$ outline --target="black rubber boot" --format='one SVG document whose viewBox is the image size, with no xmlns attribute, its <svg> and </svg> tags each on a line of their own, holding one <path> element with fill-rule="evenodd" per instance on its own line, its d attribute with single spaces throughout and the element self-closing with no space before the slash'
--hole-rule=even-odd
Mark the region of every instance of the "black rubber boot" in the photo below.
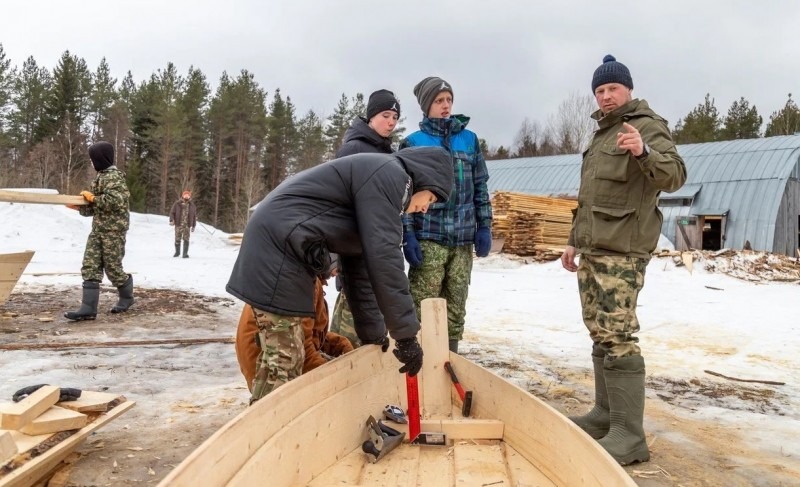
<svg viewBox="0 0 800 487">
<path fill-rule="evenodd" d="M 179 257 L 180 255 L 180 242 L 176 243 L 175 244 L 175 252 L 173 256 L 174 257 Z"/>
<path fill-rule="evenodd" d="M 643 418 L 645 394 L 645 366 L 643 357 L 637 355 L 624 357 L 611 360 L 607 357 L 604 364 L 604 370 L 610 410 L 610 429 L 607 435 L 597 442 L 608 451 L 614 459 L 622 465 L 648 461 L 650 457 L 643 426 Z"/>
<path fill-rule="evenodd" d="M 185 241 L 184 239 L 183 244 L 183 253 L 182 257 L 185 258 L 189 258 L 188 251 L 189 245 L 189 241 Z"/>
<path fill-rule="evenodd" d="M 93 320 L 96 318 L 100 291 L 99 286 L 99 282 L 95 281 L 83 281 L 83 289 L 82 304 L 78 310 L 65 312 L 64 316 L 68 319 L 76 321 L 89 320 Z"/>
<path fill-rule="evenodd" d="M 455 339 L 449 339 L 449 344 L 448 342 L 449 347 L 449 351 L 450 351 L 457 354 L 458 352 L 458 348 L 459 340 Z"/>
<path fill-rule="evenodd" d="M 122 286 L 118 287 L 119 297 L 118 302 L 111 308 L 111 313 L 119 313 L 127 311 L 134 302 L 133 291 L 133 284 L 132 275 L 129 274 L 127 280 Z"/>
<path fill-rule="evenodd" d="M 592 358 L 594 371 L 595 389 L 595 404 L 592 410 L 583 416 L 570 416 L 569 418 L 593 438 L 598 439 L 602 438 L 608 433 L 610 426 L 608 397 L 604 372 L 604 358 L 606 354 L 600 346 L 594 345 L 592 352 Z"/>
</svg>

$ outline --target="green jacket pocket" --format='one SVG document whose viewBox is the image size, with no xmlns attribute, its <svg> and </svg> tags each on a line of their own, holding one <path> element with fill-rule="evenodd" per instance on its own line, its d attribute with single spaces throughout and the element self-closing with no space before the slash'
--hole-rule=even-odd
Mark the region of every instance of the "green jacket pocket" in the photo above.
<svg viewBox="0 0 800 487">
<path fill-rule="evenodd" d="M 628 178 L 628 171 L 629 155 L 628 151 L 623 151 L 615 146 L 612 148 L 605 147 L 600 150 L 602 156 L 598 157 L 595 175 L 597 179 L 609 180 L 619 182 L 627 182 Z"/>
<path fill-rule="evenodd" d="M 592 206 L 591 211 L 592 230 L 591 237 L 591 248 L 600 249 L 626 254 L 631 251 L 631 241 L 634 234 L 637 221 L 636 220 L 636 208 L 627 208 L 621 209 Z"/>
</svg>

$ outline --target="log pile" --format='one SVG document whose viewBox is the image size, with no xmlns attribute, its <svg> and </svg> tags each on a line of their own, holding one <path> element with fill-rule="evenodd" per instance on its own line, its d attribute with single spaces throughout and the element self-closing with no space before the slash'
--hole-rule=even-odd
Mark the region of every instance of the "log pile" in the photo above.
<svg viewBox="0 0 800 487">
<path fill-rule="evenodd" d="M 691 255 L 695 265 L 700 264 L 707 272 L 722 273 L 743 280 L 753 282 L 775 281 L 779 282 L 800 283 L 800 258 L 793 258 L 785 255 L 751 250 L 737 250 L 726 248 L 716 251 L 700 250 L 682 251 L 675 251 L 663 250 L 653 255 L 657 257 L 671 257 L 678 264 L 679 256 Z"/>
<path fill-rule="evenodd" d="M 573 200 L 538 196 L 509 192 L 495 192 L 492 199 L 493 217 L 493 237 L 504 238 L 503 252 L 523 256 L 532 256 L 538 261 L 554 260 L 560 257 L 568 240 L 572 219 L 572 209 L 577 206 L 577 201 Z"/>
</svg>

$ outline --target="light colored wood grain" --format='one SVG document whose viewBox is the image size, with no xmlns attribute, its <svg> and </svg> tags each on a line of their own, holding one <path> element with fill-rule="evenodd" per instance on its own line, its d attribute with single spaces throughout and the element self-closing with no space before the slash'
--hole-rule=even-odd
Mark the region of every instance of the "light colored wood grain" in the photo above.
<svg viewBox="0 0 800 487">
<path fill-rule="evenodd" d="M 89 391 L 83 390 L 80 397 L 74 401 L 59 402 L 57 405 L 63 408 L 83 413 L 90 412 L 104 412 L 108 410 L 110 404 L 114 402 L 125 402 L 125 397 L 121 395 L 95 391 Z"/>
<path fill-rule="evenodd" d="M 41 455 L 31 459 L 4 477 L 0 483 L 4 487 L 27 487 L 34 484 L 45 475 L 50 472 L 82 443 L 91 433 L 119 416 L 135 405 L 133 401 L 126 401 L 106 413 L 101 414 L 91 422 Z"/>
<path fill-rule="evenodd" d="M 445 434 L 448 440 L 477 439 L 488 439 L 501 440 L 503 437 L 504 425 L 501 421 L 489 419 L 426 419 L 421 421 L 421 431 L 426 432 L 441 432 Z M 387 423 L 389 426 L 402 432 L 408 433 L 408 424 L 403 424 Z"/>
<path fill-rule="evenodd" d="M 59 432 L 83 428 L 87 423 L 87 415 L 78 412 L 56 406 L 52 406 L 48 410 L 20 429 L 22 433 L 33 436 L 50 434 Z"/>
<path fill-rule="evenodd" d="M 15 253 L 0 254 L 0 306 L 6 301 L 19 279 L 34 254 L 33 250 Z"/>
<path fill-rule="evenodd" d="M 42 414 L 57 402 L 60 396 L 60 388 L 56 386 L 45 385 L 37 390 L 27 397 L 19 402 L 4 406 L 0 410 L 0 428 L 10 430 L 19 430 L 30 423 L 36 418 Z"/>
<path fill-rule="evenodd" d="M 3 465 L 7 461 L 17 454 L 18 451 L 17 446 L 10 432 L 4 430 L 0 430 L 0 465 Z"/>
<path fill-rule="evenodd" d="M 26 203 L 31 204 L 78 205 L 79 206 L 90 204 L 80 195 L 66 195 L 43 193 L 20 191 L 0 190 L 0 202 Z"/>
<path fill-rule="evenodd" d="M 499 442 L 492 445 L 464 443 L 455 443 L 454 450 L 454 458 L 456 485 L 473 486 L 490 485 L 500 487 L 507 487 L 512 485 L 507 473 L 504 455 Z"/>
<path fill-rule="evenodd" d="M 424 299 L 421 304 L 421 311 L 424 330 L 419 333 L 418 337 L 424 353 L 423 358 L 423 366 L 419 376 L 420 390 L 421 418 L 427 418 L 450 416 L 452 408 L 451 393 L 452 386 L 449 376 L 444 368 L 444 363 L 449 360 L 448 337 L 448 328 L 446 300 L 439 298 Z"/>
</svg>

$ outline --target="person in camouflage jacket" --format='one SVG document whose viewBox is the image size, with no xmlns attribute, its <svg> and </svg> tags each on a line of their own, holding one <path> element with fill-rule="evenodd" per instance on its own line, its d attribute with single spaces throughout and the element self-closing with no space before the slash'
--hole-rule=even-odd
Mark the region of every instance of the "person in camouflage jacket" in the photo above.
<svg viewBox="0 0 800 487">
<path fill-rule="evenodd" d="M 591 353 L 595 379 L 595 406 L 588 414 L 570 418 L 603 446 L 620 464 L 648 461 L 650 456 L 643 428 L 645 365 L 635 334 L 640 329 L 636 313 L 638 295 L 643 286 L 646 267 L 659 239 L 663 217 L 657 206 L 660 191 L 674 192 L 683 185 L 687 176 L 684 162 L 678 153 L 665 120 L 655 113 L 645 101 L 632 98 L 633 81 L 628 68 L 609 54 L 594 72 L 592 86 L 599 109 L 591 116 L 599 125 L 583 157 L 578 201 L 567 246 L 561 258 L 563 268 L 577 273 L 583 320 L 593 344 Z M 581 255 L 579 265 L 574 262 L 577 254 Z"/>
<path fill-rule="evenodd" d="M 83 280 L 83 299 L 79 310 L 65 312 L 64 316 L 72 321 L 91 320 L 96 318 L 99 295 L 99 285 L 102 280 L 104 272 L 119 292 L 119 301 L 111 308 L 112 313 L 125 312 L 133 303 L 133 285 L 132 276 L 124 271 L 122 261 L 125 251 L 126 236 L 129 226 L 129 202 L 130 194 L 126 183 L 125 174 L 114 165 L 114 148 L 112 144 L 100 141 L 89 147 L 89 156 L 97 175 L 92 182 L 89 190 L 80 193 L 89 204 L 77 208 L 82 216 L 93 218 L 91 231 L 86 244 L 81 272 Z"/>
<path fill-rule="evenodd" d="M 404 216 L 403 248 L 405 257 L 410 266 L 408 277 L 417 315 L 420 316 L 420 303 L 427 298 L 444 298 L 447 302 L 449 348 L 453 353 L 458 353 L 458 344 L 463 336 L 466 313 L 466 303 L 473 262 L 473 243 L 476 257 L 487 257 L 491 247 L 492 211 L 487 183 L 489 175 L 477 135 L 466 128 L 470 119 L 463 115 L 452 115 L 453 90 L 450 84 L 438 77 L 428 77 L 418 83 L 413 89 L 423 114 L 419 129 L 401 142 L 401 147 L 428 146 L 441 147 L 449 151 L 454 170 L 453 191 L 448 201 L 432 204 L 426 213 Z"/>
</svg>

